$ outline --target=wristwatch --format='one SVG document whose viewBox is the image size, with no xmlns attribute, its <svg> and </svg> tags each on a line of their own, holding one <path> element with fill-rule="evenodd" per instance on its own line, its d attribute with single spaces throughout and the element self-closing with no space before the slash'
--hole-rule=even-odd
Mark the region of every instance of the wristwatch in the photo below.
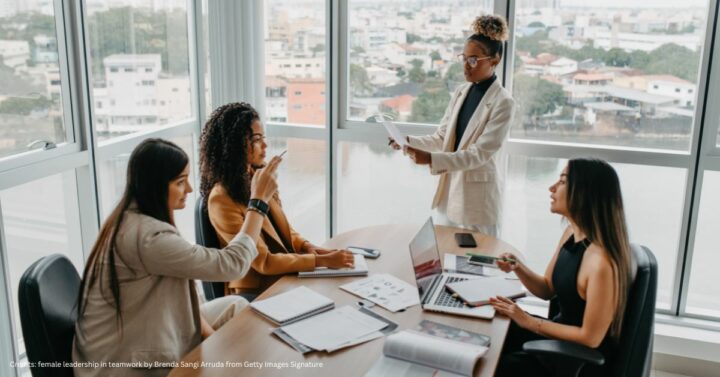
<svg viewBox="0 0 720 377">
<path fill-rule="evenodd" d="M 248 209 L 251 210 L 255 210 L 259 212 L 264 215 L 267 215 L 269 211 L 269 207 L 268 203 L 262 200 L 258 199 L 250 199 L 249 203 L 248 204 Z"/>
</svg>

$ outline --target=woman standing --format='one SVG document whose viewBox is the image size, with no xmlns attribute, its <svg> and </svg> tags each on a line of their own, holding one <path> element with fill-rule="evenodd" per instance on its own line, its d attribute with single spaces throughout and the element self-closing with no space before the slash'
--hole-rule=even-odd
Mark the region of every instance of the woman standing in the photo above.
<svg viewBox="0 0 720 377">
<path fill-rule="evenodd" d="M 262 225 L 262 215 L 249 214 L 244 225 L 223 250 L 212 249 L 188 243 L 179 233 L 174 224 L 174 210 L 184 208 L 187 195 L 193 190 L 187 177 L 189 173 L 188 156 L 176 144 L 160 139 L 146 139 L 134 149 L 129 159 L 125 191 L 120 201 L 103 225 L 85 268 L 78 298 L 78 313 L 72 357 L 78 363 L 110 362 L 117 363 L 116 367 L 75 367 L 75 377 L 104 376 L 166 376 L 173 362 L 177 362 L 204 339 L 223 323 L 247 303 L 243 298 L 230 296 L 200 306 L 193 279 L 210 280 L 238 279 L 246 274 L 257 253 L 255 245 Z M 253 177 L 250 197 L 266 203 L 278 187 L 273 175 L 280 161 L 277 157 Z"/>
<path fill-rule="evenodd" d="M 466 40 L 463 53 L 458 56 L 464 67 L 464 75 L 467 82 L 459 87 L 452 96 L 438 129 L 434 134 L 420 137 L 409 136 L 406 152 L 418 165 L 429 165 L 431 174 L 441 176 L 431 207 L 436 210 L 436 223 L 463 227 L 498 237 L 501 207 L 502 178 L 497 159 L 498 152 L 507 136 L 511 124 L 514 102 L 507 90 L 502 86 L 495 74 L 495 69 L 502 60 L 503 44 L 508 35 L 508 28 L 504 18 L 494 15 L 476 17 L 472 27 L 474 33 Z M 391 139 L 392 147 L 399 149 L 398 145 Z"/>
</svg>

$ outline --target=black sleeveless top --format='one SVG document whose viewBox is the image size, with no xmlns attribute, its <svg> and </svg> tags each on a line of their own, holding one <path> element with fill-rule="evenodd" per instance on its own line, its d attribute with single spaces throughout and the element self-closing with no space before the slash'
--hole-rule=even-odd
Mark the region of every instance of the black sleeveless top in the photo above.
<svg viewBox="0 0 720 377">
<path fill-rule="evenodd" d="M 590 243 L 586 238 L 576 243 L 572 234 L 561 248 L 552 273 L 552 281 L 559 307 L 559 312 L 552 320 L 553 322 L 580 327 L 583 323 L 583 319 L 586 305 L 586 301 L 579 296 L 577 284 L 577 279 L 580 267 L 584 254 Z M 609 358 L 612 357 L 615 342 L 611 338 L 608 332 L 600 345 L 597 349 L 606 357 L 606 366 Z"/>
</svg>

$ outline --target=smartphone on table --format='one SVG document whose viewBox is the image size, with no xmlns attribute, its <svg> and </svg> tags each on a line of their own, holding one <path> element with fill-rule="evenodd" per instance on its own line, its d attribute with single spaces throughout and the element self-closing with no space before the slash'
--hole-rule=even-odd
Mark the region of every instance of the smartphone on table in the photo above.
<svg viewBox="0 0 720 377">
<path fill-rule="evenodd" d="M 477 254 L 468 253 L 466 254 L 469 258 L 468 263 L 471 264 L 481 265 L 491 267 L 497 268 L 496 261 L 499 260 L 506 262 L 512 263 L 516 262 L 512 259 L 503 258 Z"/>
<path fill-rule="evenodd" d="M 464 248 L 473 248 L 477 247 L 477 244 L 472 234 L 470 233 L 455 233 L 455 238 L 457 243 L 459 247 Z"/>
<path fill-rule="evenodd" d="M 379 257 L 380 256 L 380 252 L 379 250 L 370 248 L 354 246 L 348 246 L 347 249 L 348 250 L 354 254 L 357 254 L 362 255 L 367 258 L 374 259 Z"/>
</svg>

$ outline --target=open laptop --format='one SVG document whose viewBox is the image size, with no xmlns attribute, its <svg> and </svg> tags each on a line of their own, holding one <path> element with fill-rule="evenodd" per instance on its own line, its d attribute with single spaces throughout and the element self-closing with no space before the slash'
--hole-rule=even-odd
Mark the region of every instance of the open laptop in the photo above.
<svg viewBox="0 0 720 377">
<path fill-rule="evenodd" d="M 494 317 L 495 311 L 491 306 L 471 307 L 464 305 L 462 301 L 456 298 L 445 288 L 445 284 L 465 280 L 483 278 L 475 275 L 442 272 L 442 266 L 432 219 L 430 217 L 411 242 L 409 248 L 420 298 L 421 307 L 425 310 L 481 318 L 490 319 Z"/>
</svg>

